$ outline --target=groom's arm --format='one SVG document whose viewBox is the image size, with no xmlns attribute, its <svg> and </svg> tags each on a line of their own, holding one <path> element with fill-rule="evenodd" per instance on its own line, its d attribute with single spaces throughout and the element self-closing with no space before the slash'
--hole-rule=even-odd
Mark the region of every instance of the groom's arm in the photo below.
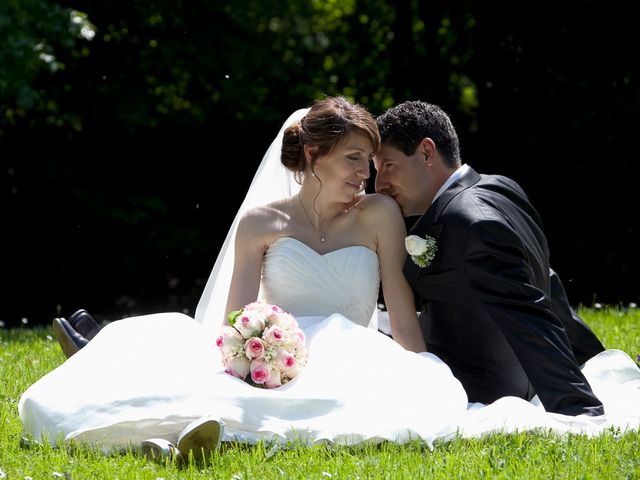
<svg viewBox="0 0 640 480">
<path fill-rule="evenodd" d="M 598 415 L 603 413 L 601 402 L 596 398 L 577 364 L 569 343 L 564 327 L 551 310 L 551 303 L 545 292 L 535 286 L 534 273 L 528 262 L 521 240 L 511 228 L 497 220 L 481 220 L 471 225 L 467 232 L 464 264 L 466 279 L 472 293 L 470 301 L 475 303 L 474 307 L 490 317 L 504 335 L 519 360 L 531 383 L 547 411 L 572 415 L 583 414 Z"/>
<path fill-rule="evenodd" d="M 604 347 L 601 342 L 593 331 L 578 315 L 570 305 L 564 288 L 557 273 L 552 269 L 550 269 L 550 293 L 552 305 L 552 309 L 554 313 L 564 325 L 574 355 L 578 363 L 582 364 L 597 354 L 603 351 Z"/>
</svg>

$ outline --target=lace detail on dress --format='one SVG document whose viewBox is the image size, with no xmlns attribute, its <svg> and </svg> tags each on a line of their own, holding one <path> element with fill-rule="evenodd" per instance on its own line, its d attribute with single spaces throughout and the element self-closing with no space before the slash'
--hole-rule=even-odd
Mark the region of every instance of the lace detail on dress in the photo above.
<svg viewBox="0 0 640 480">
<path fill-rule="evenodd" d="M 364 326 L 368 325 L 376 306 L 380 279 L 378 259 L 375 252 L 365 246 L 349 246 L 324 254 L 319 254 L 305 244 L 292 237 L 281 237 L 272 244 L 266 252 L 262 276 L 262 297 L 267 301 L 278 305 L 296 316 L 326 316 L 336 313 L 340 313 L 354 322 Z"/>
</svg>

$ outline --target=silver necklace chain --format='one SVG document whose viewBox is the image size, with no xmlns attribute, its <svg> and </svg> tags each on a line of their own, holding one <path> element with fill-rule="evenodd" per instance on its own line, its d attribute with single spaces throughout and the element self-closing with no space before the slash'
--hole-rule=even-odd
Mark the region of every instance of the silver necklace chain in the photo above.
<svg viewBox="0 0 640 480">
<path fill-rule="evenodd" d="M 320 242 L 325 244 L 326 240 L 326 232 L 330 226 L 333 219 L 330 221 L 326 228 L 322 231 L 315 227 L 312 220 L 305 207 L 303 202 L 302 202 L 300 194 L 298 194 L 298 199 L 303 210 L 309 222 L 314 229 L 320 233 Z"/>
</svg>

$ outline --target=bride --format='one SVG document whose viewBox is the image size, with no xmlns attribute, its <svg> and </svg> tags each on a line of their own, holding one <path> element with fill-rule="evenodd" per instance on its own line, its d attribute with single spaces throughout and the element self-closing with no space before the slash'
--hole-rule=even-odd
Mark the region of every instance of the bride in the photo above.
<svg viewBox="0 0 640 480">
<path fill-rule="evenodd" d="M 174 312 L 130 318 L 111 323 L 64 363 L 31 386 L 22 396 L 18 407 L 26 432 L 38 440 L 79 440 L 110 451 L 157 436 L 173 442 L 190 422 L 211 414 L 224 423 L 224 440 L 332 441 L 344 444 L 385 440 L 404 442 L 417 437 L 427 442 L 454 433 L 467 408 L 467 397 L 460 383 L 442 361 L 426 351 L 417 321 L 412 293 L 403 273 L 405 227 L 400 211 L 393 199 L 377 194 L 363 195 L 371 157 L 381 142 L 374 118 L 362 107 L 339 97 L 325 99 L 290 116 L 265 156 L 217 260 L 194 319 Z M 226 314 L 258 299 L 274 304 L 294 315 L 305 332 L 309 357 L 306 367 L 295 379 L 275 390 L 261 390 L 225 373 L 214 341 Z M 374 329 L 380 279 L 384 285 L 394 341 Z"/>
<path fill-rule="evenodd" d="M 608 412 L 602 417 L 573 417 L 545 412 L 539 401 L 505 397 L 490 405 L 468 404 L 465 392 L 446 364 L 426 350 L 417 323 L 412 294 L 401 271 L 404 261 L 404 222 L 394 201 L 383 196 L 361 194 L 369 174 L 369 159 L 380 143 L 375 121 L 365 109 L 342 98 L 326 98 L 308 109 L 297 111 L 287 120 L 265 156 L 229 232 L 197 308 L 196 320 L 178 313 L 155 314 L 112 322 L 63 364 L 32 385 L 19 400 L 19 411 L 26 432 L 39 441 L 75 440 L 90 443 L 108 452 L 159 437 L 174 443 L 189 424 L 212 415 L 225 425 L 223 439 L 253 443 L 261 439 L 284 442 L 295 439 L 308 443 L 324 441 L 346 444 L 386 440 L 401 443 L 417 438 L 431 445 L 434 440 L 540 427 L 558 432 L 598 433 L 612 426 L 637 429 L 640 424 L 640 372 L 627 355 L 609 350 L 589 360 L 582 370 Z M 226 313 L 251 302 L 259 297 L 295 315 L 304 331 L 310 360 L 296 379 L 274 390 L 258 389 L 224 372 L 215 340 Z M 376 331 L 376 303 L 380 279 L 385 292 L 394 341 Z"/>
</svg>

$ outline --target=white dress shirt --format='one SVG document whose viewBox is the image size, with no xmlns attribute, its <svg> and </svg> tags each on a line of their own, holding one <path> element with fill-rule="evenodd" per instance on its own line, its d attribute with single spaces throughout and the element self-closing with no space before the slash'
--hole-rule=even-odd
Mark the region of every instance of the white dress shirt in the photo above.
<svg viewBox="0 0 640 480">
<path fill-rule="evenodd" d="M 467 164 L 462 164 L 445 182 L 438 191 L 433 199 L 432 203 L 454 182 L 457 180 L 468 171 L 469 167 Z"/>
</svg>

